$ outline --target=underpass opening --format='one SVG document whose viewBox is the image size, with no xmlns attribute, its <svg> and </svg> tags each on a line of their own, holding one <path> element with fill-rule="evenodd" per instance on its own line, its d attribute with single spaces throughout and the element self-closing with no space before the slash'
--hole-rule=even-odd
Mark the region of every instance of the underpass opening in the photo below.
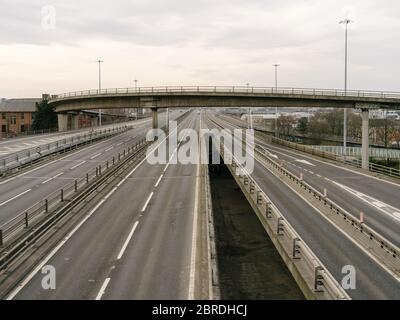
<svg viewBox="0 0 400 320">
<path fill-rule="evenodd" d="M 270 300 L 303 300 L 304 296 L 276 249 L 232 175 L 221 158 L 219 164 L 209 164 L 210 183 L 215 231 L 215 237 L 221 299 L 247 299 Z M 210 151 L 213 147 L 211 141 L 207 145 Z M 210 162 L 211 156 L 209 152 Z"/>
</svg>

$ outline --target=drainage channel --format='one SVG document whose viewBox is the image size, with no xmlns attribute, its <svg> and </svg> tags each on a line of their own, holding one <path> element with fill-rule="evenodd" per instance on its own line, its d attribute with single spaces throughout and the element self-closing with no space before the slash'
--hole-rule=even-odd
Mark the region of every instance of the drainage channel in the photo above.
<svg viewBox="0 0 400 320">
<path fill-rule="evenodd" d="M 239 299 L 250 300 L 302 300 L 304 296 L 278 253 L 241 190 L 236 183 L 228 169 L 223 163 L 219 165 L 209 165 L 210 181 L 215 229 L 215 238 L 217 254 L 221 299 L 235 300 Z"/>
</svg>

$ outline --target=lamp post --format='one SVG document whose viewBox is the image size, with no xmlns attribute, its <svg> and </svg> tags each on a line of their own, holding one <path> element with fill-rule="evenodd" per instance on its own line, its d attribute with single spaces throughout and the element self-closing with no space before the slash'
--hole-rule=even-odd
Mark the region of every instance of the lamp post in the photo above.
<svg viewBox="0 0 400 320">
<path fill-rule="evenodd" d="M 277 64 L 274 64 L 273 66 L 275 69 L 275 91 L 277 94 L 278 84 L 278 67 L 281 65 Z M 276 105 L 275 110 L 275 136 L 278 137 L 278 108 Z"/>
<path fill-rule="evenodd" d="M 347 82 L 348 62 L 348 26 L 349 24 L 355 22 L 347 18 L 343 20 L 338 23 L 346 25 L 345 26 L 345 63 L 344 74 L 345 72 L 344 79 L 344 87 L 345 95 L 347 95 Z M 344 115 L 343 122 L 344 120 L 343 131 L 343 140 L 344 156 L 346 156 L 347 152 L 347 110 L 348 109 L 344 108 Z"/>
<path fill-rule="evenodd" d="M 248 129 L 252 129 L 251 108 L 250 106 L 248 109 Z M 250 84 L 248 83 L 246 83 L 247 89 L 247 93 L 249 93 Z"/>
<path fill-rule="evenodd" d="M 98 64 L 98 77 L 99 91 L 99 95 L 101 92 L 101 63 L 103 62 L 105 62 L 100 59 L 96 61 Z M 99 126 L 103 125 L 102 124 L 102 111 L 103 110 L 99 109 Z"/>
</svg>

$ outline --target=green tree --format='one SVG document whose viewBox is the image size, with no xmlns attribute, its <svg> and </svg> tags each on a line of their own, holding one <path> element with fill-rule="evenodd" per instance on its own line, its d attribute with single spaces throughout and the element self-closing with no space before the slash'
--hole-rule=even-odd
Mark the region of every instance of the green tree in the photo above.
<svg viewBox="0 0 400 320">
<path fill-rule="evenodd" d="M 41 102 L 37 103 L 36 104 L 36 111 L 33 118 L 32 129 L 35 130 L 44 130 L 57 128 L 58 123 L 57 120 L 57 115 L 53 108 L 48 104 L 47 100 L 42 100 Z"/>
<path fill-rule="evenodd" d="M 299 119 L 297 126 L 297 131 L 301 133 L 305 133 L 308 129 L 309 123 L 308 118 L 304 117 L 303 117 Z"/>
</svg>

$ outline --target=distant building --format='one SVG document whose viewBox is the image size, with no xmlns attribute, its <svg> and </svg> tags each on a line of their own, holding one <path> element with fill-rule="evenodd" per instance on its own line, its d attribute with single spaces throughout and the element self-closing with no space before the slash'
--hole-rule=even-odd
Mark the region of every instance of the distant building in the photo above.
<svg viewBox="0 0 400 320">
<path fill-rule="evenodd" d="M 33 116 L 36 110 L 36 103 L 42 100 L 39 98 L 27 98 L 25 99 L 2 99 L 0 102 L 0 136 L 2 137 L 10 135 L 19 134 L 27 131 L 31 131 L 33 119 Z"/>
</svg>

